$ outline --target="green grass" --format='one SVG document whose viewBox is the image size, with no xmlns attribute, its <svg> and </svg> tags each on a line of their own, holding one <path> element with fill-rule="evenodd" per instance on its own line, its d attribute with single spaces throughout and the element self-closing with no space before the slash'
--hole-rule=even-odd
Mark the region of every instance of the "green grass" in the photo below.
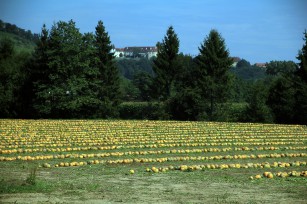
<svg viewBox="0 0 307 204">
<path fill-rule="evenodd" d="M 93 199 L 98 195 L 100 199 L 106 202 L 134 202 L 138 203 L 149 202 L 156 202 L 196 203 L 202 200 L 213 203 L 261 203 L 261 196 L 275 195 L 279 198 L 290 197 L 294 204 L 305 199 L 307 179 L 302 177 L 296 178 L 284 178 L 250 180 L 249 176 L 254 175 L 260 172 L 269 171 L 274 172 L 286 170 L 282 168 L 260 169 L 235 169 L 221 170 L 221 169 L 193 171 L 194 172 L 169 171 L 165 173 L 157 173 L 145 172 L 145 167 L 157 166 L 157 167 L 165 165 L 148 164 L 108 165 L 104 164 L 90 165 L 80 167 L 58 168 L 39 168 L 37 172 L 37 183 L 34 185 L 29 185 L 25 183 L 25 178 L 29 175 L 30 165 L 25 168 L 23 162 L 18 161 L 9 163 L 6 167 L 1 169 L 0 192 L 8 197 L 11 193 L 13 197 L 16 193 L 42 193 L 45 195 L 55 194 L 65 202 L 67 198 L 71 198 L 72 202 L 77 201 L 87 201 Z M 303 170 L 303 167 L 298 168 L 290 167 L 285 171 L 298 170 Z M 269 199 L 270 204 L 276 202 L 274 197 Z M 129 169 L 134 169 L 136 174 L 129 174 Z"/>
</svg>

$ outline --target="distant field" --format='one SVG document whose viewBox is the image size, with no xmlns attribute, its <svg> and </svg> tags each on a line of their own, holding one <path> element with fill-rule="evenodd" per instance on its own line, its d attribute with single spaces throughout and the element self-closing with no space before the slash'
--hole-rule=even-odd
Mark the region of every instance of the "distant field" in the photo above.
<svg viewBox="0 0 307 204">
<path fill-rule="evenodd" d="M 128 203 L 288 203 L 307 203 L 307 130 L 307 126 L 238 123 L 184 122 L 172 121 L 118 120 L 0 120 L 0 203 L 113 203 L 119 202 Z"/>
</svg>

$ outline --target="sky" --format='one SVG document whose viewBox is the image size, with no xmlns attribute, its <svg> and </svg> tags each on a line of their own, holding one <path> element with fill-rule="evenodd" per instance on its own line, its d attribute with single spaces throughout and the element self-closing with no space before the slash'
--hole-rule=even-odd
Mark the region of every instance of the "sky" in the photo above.
<svg viewBox="0 0 307 204">
<path fill-rule="evenodd" d="M 231 56 L 235 56 L 245 59 L 253 64 L 259 62 L 269 62 L 273 60 L 291 60 L 297 62 L 296 56 L 304 44 L 303 33 L 307 28 L 307 0 L 301 0 L 48 0 L 0 0 L 0 20 L 10 23 L 39 34 L 44 23 L 50 29 L 55 22 L 74 20 L 81 33 L 94 32 L 98 21 L 102 20 L 113 44 L 118 48 L 129 46 L 155 46 L 158 41 L 162 41 L 169 26 L 173 26 L 180 40 L 180 52 L 196 56 L 199 52 L 198 48 L 208 35 L 211 29 L 216 29 L 224 39 Z"/>
</svg>

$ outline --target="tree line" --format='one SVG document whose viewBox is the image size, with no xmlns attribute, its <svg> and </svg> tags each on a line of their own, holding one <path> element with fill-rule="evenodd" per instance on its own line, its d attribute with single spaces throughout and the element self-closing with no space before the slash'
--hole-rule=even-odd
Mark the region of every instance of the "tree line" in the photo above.
<svg viewBox="0 0 307 204">
<path fill-rule="evenodd" d="M 5 22 L 0 19 L 0 31 L 11 33 L 15 34 L 24 38 L 28 40 L 35 41 L 35 42 L 39 40 L 39 35 L 31 32 L 30 30 L 27 30 L 20 28 L 14 24 L 9 23 Z"/>
<path fill-rule="evenodd" d="M 275 61 L 268 63 L 266 70 L 252 66 L 244 59 L 239 62 L 236 67 L 231 67 L 233 61 L 228 50 L 224 39 L 217 30 L 211 30 L 199 47 L 199 54 L 195 57 L 179 53 L 180 41 L 173 27 L 169 27 L 163 39 L 157 43 L 157 57 L 150 60 L 126 60 L 116 61 L 111 51 L 113 46 L 102 21 L 98 22 L 94 33 L 80 33 L 73 20 L 67 22 L 61 21 L 54 24 L 49 31 L 44 24 L 34 53 L 26 55 L 14 53 L 14 46 L 5 39 L 0 44 L 0 86 L 1 104 L 0 117 L 35 118 L 117 118 L 121 117 L 122 102 L 131 101 L 142 101 L 147 103 L 138 104 L 139 112 L 146 115 L 155 114 L 155 119 L 227 121 L 292 123 L 306 124 L 307 119 L 306 66 L 307 33 L 303 33 L 305 42 L 297 57 L 300 63 Z M 125 106 L 132 111 L 136 103 L 132 102 Z"/>
</svg>

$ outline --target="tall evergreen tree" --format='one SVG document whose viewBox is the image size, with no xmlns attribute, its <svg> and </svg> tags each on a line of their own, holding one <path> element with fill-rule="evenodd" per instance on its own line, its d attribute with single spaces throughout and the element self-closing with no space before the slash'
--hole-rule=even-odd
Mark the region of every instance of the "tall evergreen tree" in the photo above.
<svg viewBox="0 0 307 204">
<path fill-rule="evenodd" d="M 153 66 L 153 70 L 155 74 L 154 82 L 154 86 L 156 93 L 156 97 L 161 98 L 164 100 L 168 99 L 171 95 L 171 91 L 173 83 L 176 77 L 180 72 L 180 67 L 177 61 L 178 54 L 179 50 L 179 40 L 172 26 L 170 26 L 167 31 L 167 32 L 162 41 L 157 43 L 157 50 L 158 48 L 157 58 L 152 62 L 154 62 Z"/>
<path fill-rule="evenodd" d="M 307 31 L 305 30 L 304 34 L 304 38 L 303 38 L 305 42 L 302 48 L 299 52 L 297 58 L 300 62 L 299 63 L 299 68 L 296 74 L 298 76 L 298 80 L 294 80 L 297 88 L 296 96 L 295 117 L 295 122 L 298 123 L 303 124 L 307 124 Z"/>
<path fill-rule="evenodd" d="M 277 78 L 274 82 L 270 88 L 269 94 L 268 96 L 267 103 L 271 109 L 274 115 L 275 121 L 275 122 L 280 123 L 292 123 L 294 122 L 295 112 L 295 105 L 296 101 L 295 96 L 297 91 L 295 85 L 294 80 L 295 78 L 293 74 L 291 75 L 282 75 Z"/>
<path fill-rule="evenodd" d="M 305 43 L 302 48 L 299 52 L 297 58 L 300 62 L 299 63 L 299 69 L 297 73 L 297 74 L 301 79 L 307 83 L 307 31 L 305 30 L 304 34 L 304 38 L 302 39 L 306 42 Z"/>
<path fill-rule="evenodd" d="M 208 115 L 210 120 L 214 120 L 218 114 L 217 105 L 221 104 L 226 102 L 229 89 L 230 85 L 230 78 L 229 71 L 232 64 L 232 60 L 229 56 L 229 52 L 226 48 L 225 42 L 219 33 L 215 30 L 211 30 L 208 36 L 205 38 L 203 43 L 199 49 L 200 53 L 196 60 L 197 65 L 194 73 L 198 76 L 197 85 L 200 89 L 202 93 L 202 98 L 207 101 L 208 107 Z"/>
<path fill-rule="evenodd" d="M 297 58 L 300 61 L 297 68 L 296 64 L 292 62 L 278 62 L 274 61 L 269 63 L 268 73 L 277 75 L 277 78 L 270 88 L 270 93 L 267 102 L 275 116 L 275 122 L 280 123 L 292 123 L 307 124 L 307 34 L 305 30 L 304 35 L 305 43 L 302 48 L 299 52 Z"/>
<path fill-rule="evenodd" d="M 120 103 L 121 94 L 120 96 L 120 84 L 119 71 L 114 61 L 114 54 L 111 52 L 112 48 L 110 37 L 106 31 L 102 21 L 99 21 L 96 27 L 95 36 L 95 46 L 96 50 L 97 66 L 100 72 L 100 77 L 102 85 L 99 94 L 100 99 L 104 102 L 100 109 L 101 113 L 103 117 L 113 117 L 118 115 L 118 106 Z"/>
<path fill-rule="evenodd" d="M 46 103 L 46 91 L 43 90 L 47 87 L 42 85 L 46 85 L 50 83 L 49 77 L 50 71 L 48 65 L 48 57 L 47 53 L 48 47 L 48 42 L 49 32 L 47 29 L 45 23 L 42 28 L 42 29 L 39 40 L 38 40 L 30 67 L 29 71 L 30 75 L 30 79 L 33 83 L 32 82 L 32 87 L 33 93 L 31 93 L 33 100 L 34 108 L 37 112 L 33 114 L 36 116 L 42 117 L 43 116 L 50 113 L 51 109 L 50 105 Z"/>
</svg>

